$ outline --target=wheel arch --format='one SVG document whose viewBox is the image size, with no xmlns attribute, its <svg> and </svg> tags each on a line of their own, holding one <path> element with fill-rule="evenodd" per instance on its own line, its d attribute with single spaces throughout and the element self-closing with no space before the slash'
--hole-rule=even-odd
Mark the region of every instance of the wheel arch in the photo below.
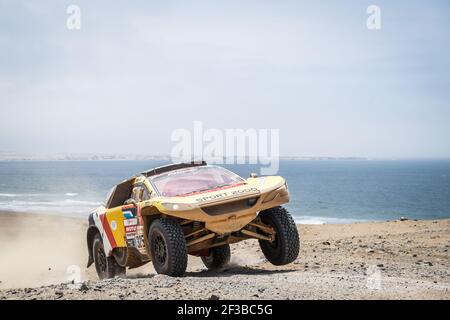
<svg viewBox="0 0 450 320">
<path fill-rule="evenodd" d="M 148 250 L 148 254 L 150 255 L 150 251 L 149 250 L 150 246 L 150 242 L 148 238 L 148 234 L 151 226 L 154 221 L 161 218 L 169 218 L 174 220 L 180 223 L 191 221 L 192 220 L 185 219 L 162 212 L 155 206 L 149 206 L 141 209 L 141 213 L 144 224 L 144 237 L 146 246 Z"/>
<path fill-rule="evenodd" d="M 151 223 L 155 220 L 164 216 L 164 214 L 159 211 L 155 206 L 149 206 L 141 209 L 141 214 L 144 221 L 145 233 L 147 234 L 149 230 Z"/>
<path fill-rule="evenodd" d="M 141 209 L 141 213 L 144 224 L 144 239 L 148 254 L 150 257 L 150 243 L 148 237 L 148 233 L 152 222 L 164 216 L 164 214 L 159 211 L 155 206 L 149 206 Z"/>
</svg>

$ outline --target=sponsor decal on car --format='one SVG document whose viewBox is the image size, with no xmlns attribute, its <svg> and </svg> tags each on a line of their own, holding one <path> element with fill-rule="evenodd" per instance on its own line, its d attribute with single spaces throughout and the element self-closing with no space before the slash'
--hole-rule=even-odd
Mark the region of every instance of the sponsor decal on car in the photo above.
<svg viewBox="0 0 450 320">
<path fill-rule="evenodd" d="M 143 235 L 139 235 L 133 234 L 133 236 L 128 237 L 128 234 L 127 237 L 127 245 L 131 247 L 135 247 L 136 248 L 143 253 L 145 253 L 145 246 L 144 237 Z"/>
<path fill-rule="evenodd" d="M 239 190 L 235 190 L 231 191 L 232 196 L 233 195 L 245 193 L 254 192 L 258 192 L 259 190 L 257 188 L 253 187 L 251 188 L 243 189 Z"/>
<path fill-rule="evenodd" d="M 195 199 L 197 202 L 201 202 L 213 200 L 223 198 L 225 198 L 229 196 L 245 194 L 246 193 L 256 192 L 260 191 L 256 188 L 252 187 L 253 188 L 249 188 L 238 190 L 228 191 L 216 194 L 206 196 L 197 198 Z"/>
<path fill-rule="evenodd" d="M 133 225 L 135 226 L 127 226 L 125 227 L 125 231 L 127 234 L 132 232 L 136 232 L 137 230 L 137 226 Z"/>
<path fill-rule="evenodd" d="M 130 211 L 123 211 L 123 214 L 126 219 L 133 218 L 134 216 L 132 212 Z"/>
<path fill-rule="evenodd" d="M 138 224 L 137 218 L 130 218 L 132 219 L 128 219 L 124 220 L 124 225 L 125 227 L 130 226 L 134 226 Z"/>
<path fill-rule="evenodd" d="M 132 240 L 136 237 L 136 233 L 127 233 L 126 235 L 126 239 L 128 240 Z"/>
</svg>

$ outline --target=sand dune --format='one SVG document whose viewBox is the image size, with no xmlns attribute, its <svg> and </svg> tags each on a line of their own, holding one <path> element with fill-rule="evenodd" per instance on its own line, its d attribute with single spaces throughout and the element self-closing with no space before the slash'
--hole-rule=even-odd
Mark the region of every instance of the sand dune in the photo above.
<svg viewBox="0 0 450 320">
<path fill-rule="evenodd" d="M 85 240 L 86 220 L 56 216 L 9 213 L 0 213 L 0 299 L 9 299 L 206 299 L 216 296 L 222 299 L 374 299 L 425 299 L 450 299 L 450 220 L 424 221 L 398 221 L 341 225 L 299 225 L 303 247 L 299 257 L 293 264 L 280 267 L 273 266 L 265 260 L 256 241 L 245 241 L 232 246 L 233 257 L 230 265 L 221 272 L 206 271 L 199 258 L 190 257 L 186 277 L 174 278 L 156 274 L 150 264 L 129 272 L 127 278 L 98 281 L 93 267 L 86 269 L 87 255 Z M 75 286 L 66 283 L 78 276 L 83 283 Z"/>
</svg>

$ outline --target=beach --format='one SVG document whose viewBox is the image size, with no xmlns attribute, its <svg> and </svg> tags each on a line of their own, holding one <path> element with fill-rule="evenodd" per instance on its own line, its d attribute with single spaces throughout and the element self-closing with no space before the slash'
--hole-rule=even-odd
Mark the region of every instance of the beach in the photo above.
<svg viewBox="0 0 450 320">
<path fill-rule="evenodd" d="M 207 271 L 200 259 L 190 256 L 186 275 L 178 279 L 156 274 L 150 263 L 134 270 L 129 270 L 125 279 L 98 280 L 93 266 L 86 270 L 87 254 L 85 235 L 87 219 L 51 215 L 10 212 L 0 212 L 0 299 L 450 299 L 450 219 L 370 222 L 346 224 L 298 225 L 301 239 L 301 249 L 299 257 L 294 263 L 283 266 L 274 266 L 266 261 L 256 241 L 250 240 L 232 245 L 232 261 L 222 272 Z M 74 279 L 82 281 L 74 285 L 69 282 Z"/>
</svg>

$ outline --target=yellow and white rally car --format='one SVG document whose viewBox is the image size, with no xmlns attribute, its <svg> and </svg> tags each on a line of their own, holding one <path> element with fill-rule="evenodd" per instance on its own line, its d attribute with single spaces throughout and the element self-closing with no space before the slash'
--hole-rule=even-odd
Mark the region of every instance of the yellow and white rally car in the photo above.
<svg viewBox="0 0 450 320">
<path fill-rule="evenodd" d="M 286 182 L 281 176 L 258 177 L 253 173 L 247 180 L 221 167 L 208 165 L 204 162 L 173 164 L 149 170 L 123 182 L 114 187 L 105 204 L 90 214 L 87 241 L 89 256 L 88 267 L 94 263 L 100 279 L 124 275 L 126 268 L 136 268 L 152 260 L 156 272 L 172 276 L 180 276 L 184 274 L 187 266 L 188 254 L 201 257 L 206 267 L 210 269 L 220 269 L 230 261 L 230 244 L 247 239 L 258 239 L 261 249 L 268 261 L 275 265 L 283 265 L 293 262 L 299 254 L 299 236 L 293 218 L 281 205 L 289 201 L 289 194 Z"/>
</svg>

